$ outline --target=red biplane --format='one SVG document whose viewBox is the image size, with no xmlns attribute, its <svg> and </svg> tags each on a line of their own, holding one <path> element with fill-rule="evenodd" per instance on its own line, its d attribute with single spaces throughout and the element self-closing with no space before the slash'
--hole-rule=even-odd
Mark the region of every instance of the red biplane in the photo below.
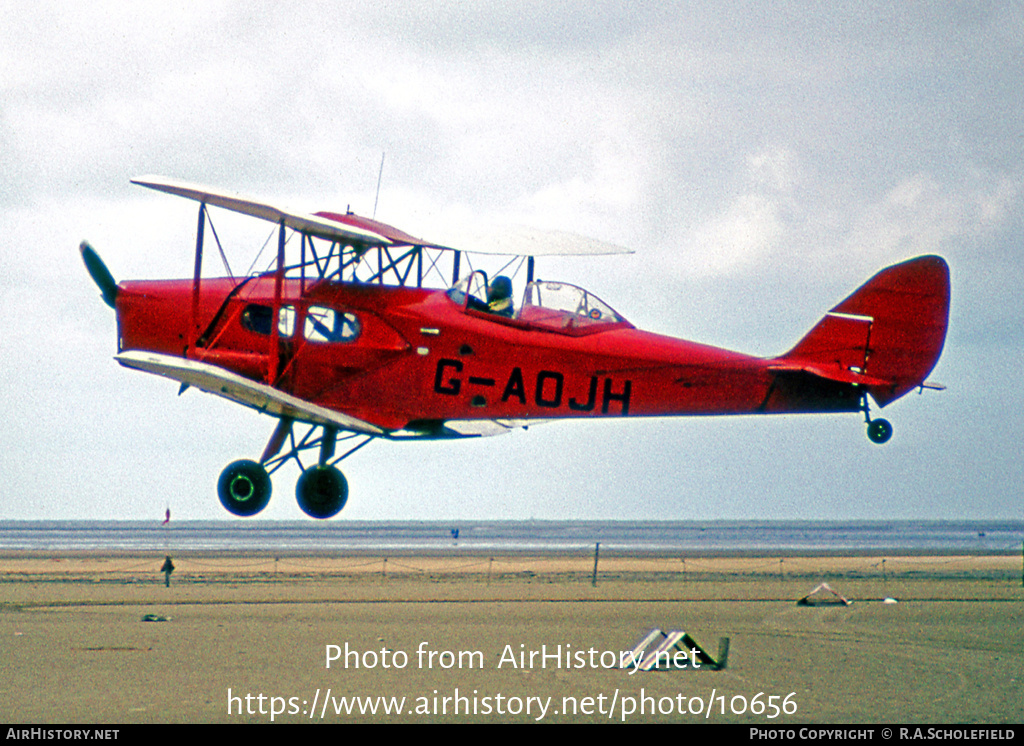
<svg viewBox="0 0 1024 746">
<path fill-rule="evenodd" d="M 259 460 L 236 460 L 222 471 L 218 486 L 220 500 L 230 513 L 248 517 L 264 509 L 272 493 L 269 475 L 292 458 L 302 471 L 295 490 L 300 508 L 314 518 L 329 518 L 344 507 L 349 487 L 336 464 L 373 439 L 460 438 L 496 434 L 554 418 L 861 412 L 871 441 L 885 444 L 893 430 L 888 421 L 869 417 L 869 397 L 881 408 L 916 388 L 942 388 L 924 381 L 939 358 L 946 334 L 950 291 L 948 266 L 939 256 L 921 256 L 882 270 L 830 311 L 787 354 L 765 359 L 641 331 L 592 293 L 568 283 L 534 280 L 534 257 L 555 254 L 624 253 L 619 247 L 567 234 L 516 230 L 472 240 L 471 244 L 426 241 L 352 212 L 303 214 L 207 188 L 156 177 L 134 180 L 137 184 L 200 202 L 193 278 L 167 281 L 116 281 L 86 242 L 80 247 L 88 270 L 118 317 L 118 363 L 222 396 L 278 418 L 278 424 Z M 201 267 L 210 205 L 277 223 L 277 257 L 267 271 L 242 277 L 201 278 Z M 464 252 L 508 255 L 527 268 L 522 302 L 513 304 L 511 279 L 474 270 L 459 273 Z M 438 273 L 446 284 L 450 268 L 450 289 L 424 288 L 425 274 Z M 304 467 L 299 454 L 316 450 L 317 463 Z M 339 441 L 348 448 L 336 456 Z"/>
</svg>

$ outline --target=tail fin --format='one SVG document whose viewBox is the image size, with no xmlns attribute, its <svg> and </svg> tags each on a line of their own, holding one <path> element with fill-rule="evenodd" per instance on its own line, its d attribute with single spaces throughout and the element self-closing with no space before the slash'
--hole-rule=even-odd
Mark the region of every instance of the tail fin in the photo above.
<svg viewBox="0 0 1024 746">
<path fill-rule="evenodd" d="M 867 389 L 879 406 L 884 406 L 922 384 L 939 359 L 947 330 L 950 293 L 949 268 L 941 257 L 930 255 L 909 260 L 882 270 L 834 308 L 789 352 L 777 360 L 779 370 L 798 369 L 829 380 L 859 384 Z"/>
</svg>

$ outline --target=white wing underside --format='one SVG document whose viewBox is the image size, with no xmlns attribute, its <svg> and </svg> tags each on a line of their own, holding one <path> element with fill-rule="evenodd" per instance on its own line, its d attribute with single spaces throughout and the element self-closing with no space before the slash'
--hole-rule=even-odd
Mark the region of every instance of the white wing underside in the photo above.
<svg viewBox="0 0 1024 746">
<path fill-rule="evenodd" d="M 487 437 L 505 434 L 520 428 L 525 429 L 532 425 L 541 424 L 549 420 L 513 419 L 496 419 L 494 420 L 447 420 L 444 424 L 445 428 L 463 437 Z"/>
<path fill-rule="evenodd" d="M 159 375 L 216 395 L 276 417 L 286 417 L 298 421 L 373 436 L 403 438 L 426 437 L 421 433 L 389 432 L 363 420 L 340 413 L 293 396 L 267 385 L 250 380 L 218 366 L 164 354 L 142 351 L 125 351 L 114 357 L 123 366 Z M 542 423 L 547 420 L 512 419 L 482 420 L 449 420 L 443 424 L 452 437 L 484 437 L 504 434 L 516 429 Z"/>
<path fill-rule="evenodd" d="M 372 424 L 292 396 L 267 385 L 258 383 L 214 365 L 163 354 L 140 351 L 126 351 L 114 357 L 121 365 L 166 377 L 210 393 L 214 394 L 277 417 L 285 417 L 316 425 L 328 425 L 344 430 L 376 436 L 385 436 L 388 432 Z"/>
</svg>

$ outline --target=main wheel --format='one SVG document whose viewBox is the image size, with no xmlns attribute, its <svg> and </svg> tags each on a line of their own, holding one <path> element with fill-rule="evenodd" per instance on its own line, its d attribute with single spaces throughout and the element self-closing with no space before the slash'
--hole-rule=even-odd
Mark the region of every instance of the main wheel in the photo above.
<svg viewBox="0 0 1024 746">
<path fill-rule="evenodd" d="M 268 503 L 271 495 L 272 485 L 266 470 L 262 465 L 250 460 L 239 460 L 228 465 L 221 474 L 218 483 L 218 492 L 221 503 L 230 513 L 240 516 L 251 516 L 260 512 Z"/>
<path fill-rule="evenodd" d="M 869 439 L 874 443 L 879 444 L 883 444 L 891 438 L 893 431 L 892 425 L 886 419 L 876 419 L 868 422 L 867 433 Z"/>
<path fill-rule="evenodd" d="M 296 487 L 296 495 L 299 506 L 306 514 L 314 518 L 323 519 L 333 517 L 343 508 L 347 500 L 348 487 L 344 475 L 334 466 L 317 465 L 306 469 L 299 478 Z"/>
</svg>

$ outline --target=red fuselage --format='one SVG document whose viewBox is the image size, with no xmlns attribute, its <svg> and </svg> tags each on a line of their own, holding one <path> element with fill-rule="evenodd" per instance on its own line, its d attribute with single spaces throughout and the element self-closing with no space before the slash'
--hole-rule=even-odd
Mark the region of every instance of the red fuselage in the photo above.
<svg viewBox="0 0 1024 746">
<path fill-rule="evenodd" d="M 860 396 L 852 386 L 802 377 L 781 377 L 770 369 L 772 361 L 641 331 L 617 316 L 596 322 L 569 312 L 525 307 L 516 318 L 503 318 L 455 301 L 446 291 L 334 282 L 306 285 L 304 293 L 299 280 L 286 279 L 282 288 L 277 335 L 270 324 L 276 291 L 272 275 L 239 282 L 227 279 L 202 280 L 195 333 L 190 334 L 192 280 L 122 282 L 117 304 L 121 350 L 143 350 L 170 354 L 210 363 L 311 402 L 389 429 L 425 429 L 446 420 L 539 419 L 598 416 L 704 415 L 785 412 L 856 411 Z"/>
</svg>

